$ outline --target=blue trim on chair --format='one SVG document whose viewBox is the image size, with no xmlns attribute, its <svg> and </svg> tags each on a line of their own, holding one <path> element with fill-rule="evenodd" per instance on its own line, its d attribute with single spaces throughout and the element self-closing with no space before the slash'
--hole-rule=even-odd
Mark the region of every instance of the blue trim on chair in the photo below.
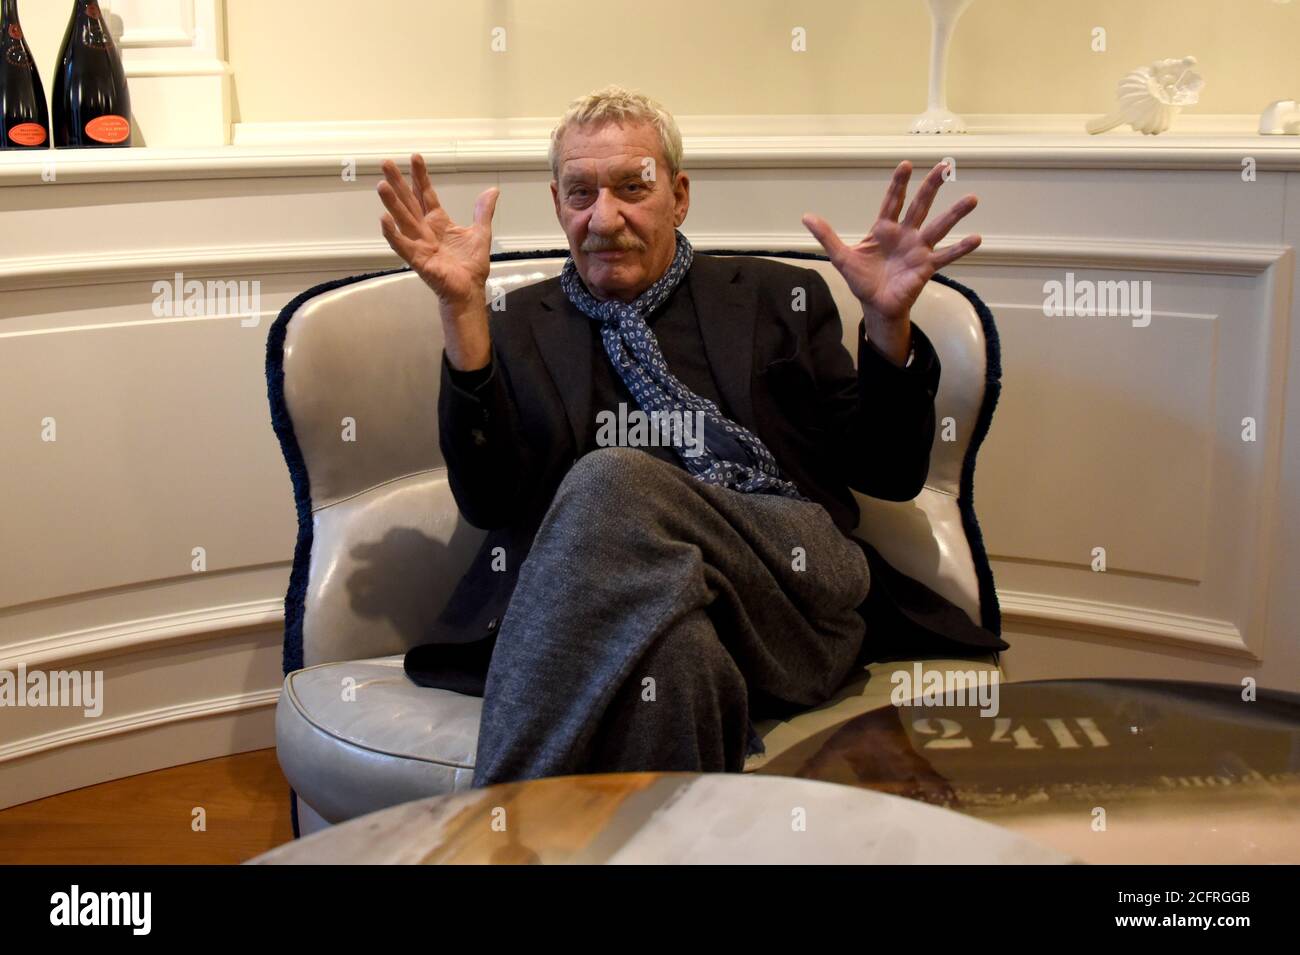
<svg viewBox="0 0 1300 955">
<path fill-rule="evenodd" d="M 298 525 L 289 586 L 284 602 L 285 628 L 282 667 L 285 675 L 303 667 L 303 620 L 313 538 L 310 482 L 284 395 L 283 348 L 289 321 L 304 303 L 317 295 L 368 279 L 410 271 L 406 266 L 327 281 L 307 289 L 281 309 L 268 334 L 265 369 L 272 424 L 288 467 L 294 496 Z M 490 256 L 492 263 L 532 258 L 551 258 L 568 256 L 568 249 L 498 252 Z"/>
<path fill-rule="evenodd" d="M 1001 390 L 1001 358 L 1000 339 L 992 313 L 972 289 L 937 273 L 932 278 L 964 295 L 975 309 L 983 329 L 986 353 L 985 390 L 963 463 L 959 486 L 958 503 L 976 571 L 980 594 L 981 626 L 1001 637 L 1001 613 L 992 570 L 974 508 L 973 498 L 974 476 L 977 454 L 988 432 Z"/>
<path fill-rule="evenodd" d="M 285 632 L 282 656 L 282 666 L 285 676 L 303 666 L 302 628 L 313 538 L 310 483 L 284 394 L 283 348 L 289 321 L 304 302 L 318 294 L 366 279 L 408 270 L 404 267 L 333 280 L 314 286 L 297 296 L 280 311 L 268 334 L 265 366 L 271 421 L 289 470 L 294 496 L 298 526 L 289 586 L 284 599 Z M 290 787 L 290 808 L 292 829 L 295 839 L 300 837 L 297 793 Z"/>
<path fill-rule="evenodd" d="M 932 279 L 962 294 L 971 304 L 979 317 L 985 338 L 986 364 L 984 396 L 974 425 L 970 443 L 963 461 L 959 485 L 958 505 L 976 571 L 980 602 L 981 626 L 1001 637 L 1001 614 L 991 566 L 973 504 L 974 473 L 977 454 L 988 432 L 1001 389 L 1001 358 L 1000 339 L 992 313 L 973 290 L 937 272 Z M 750 255 L 822 261 L 829 261 L 829 257 L 822 253 L 798 251 L 728 250 L 700 250 L 712 255 Z"/>
<path fill-rule="evenodd" d="M 319 294 L 367 279 L 408 270 L 399 268 L 332 280 L 315 286 L 298 295 L 280 311 L 268 334 L 265 369 L 272 424 L 288 467 L 296 506 L 298 527 L 289 587 L 284 600 L 285 630 L 282 664 L 285 675 L 303 667 L 302 627 L 313 534 L 310 482 L 284 395 L 283 348 L 289 321 L 306 301 Z"/>
<path fill-rule="evenodd" d="M 408 266 L 327 281 L 303 292 L 282 309 L 268 334 L 266 372 L 272 422 L 290 473 L 298 519 L 298 531 L 289 586 L 285 599 L 285 634 L 282 666 L 286 674 L 302 667 L 302 626 L 312 540 L 310 483 L 283 394 L 283 345 L 290 317 L 309 299 L 327 291 L 372 278 L 409 271 Z M 990 426 L 1001 388 L 1000 340 L 992 313 L 973 290 L 937 272 L 932 278 L 962 294 L 971 302 L 982 324 L 986 347 L 986 369 L 985 392 L 962 468 L 958 502 L 975 566 L 980 593 L 981 625 L 995 634 L 1001 635 L 1001 616 L 992 571 L 973 506 L 973 485 L 976 456 Z M 702 249 L 702 253 L 716 256 L 747 255 L 807 260 L 830 261 L 825 254 L 801 251 Z M 568 256 L 568 249 L 499 252 L 491 255 L 491 262 Z"/>
<path fill-rule="evenodd" d="M 303 304 L 319 294 L 369 279 L 409 271 L 407 266 L 327 281 L 305 290 L 281 309 L 267 336 L 265 370 L 272 423 L 290 474 L 298 523 L 290 580 L 284 601 L 285 629 L 282 664 L 285 675 L 303 667 L 303 622 L 313 536 L 310 482 L 284 395 L 283 348 L 290 320 Z M 986 343 L 986 370 L 985 393 L 962 469 L 958 503 L 975 565 L 980 593 L 981 625 L 1000 636 L 1001 616 L 991 569 L 973 506 L 973 485 L 976 454 L 988 430 L 1001 388 L 1000 341 L 992 314 L 974 291 L 937 273 L 932 278 L 964 295 L 976 310 L 982 324 Z M 746 255 L 793 259 L 829 261 L 829 257 L 816 252 L 712 249 L 698 251 L 713 256 Z M 499 252 L 489 256 L 492 262 L 568 257 L 568 248 L 543 250 Z M 299 835 L 296 792 L 291 789 L 291 814 L 295 838 Z"/>
</svg>

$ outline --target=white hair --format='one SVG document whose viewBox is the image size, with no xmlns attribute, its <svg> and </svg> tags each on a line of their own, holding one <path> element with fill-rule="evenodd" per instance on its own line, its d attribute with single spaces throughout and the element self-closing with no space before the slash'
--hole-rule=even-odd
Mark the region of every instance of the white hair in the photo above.
<svg viewBox="0 0 1300 955">
<path fill-rule="evenodd" d="M 658 102 L 638 92 L 631 91 L 616 85 L 611 85 L 582 96 L 572 102 L 551 133 L 548 157 L 554 179 L 559 179 L 559 145 L 564 134 L 572 127 L 600 126 L 612 122 L 621 125 L 647 123 L 653 126 L 657 132 L 670 177 L 675 177 L 682 167 L 682 142 L 680 132 L 672 115 Z"/>
</svg>

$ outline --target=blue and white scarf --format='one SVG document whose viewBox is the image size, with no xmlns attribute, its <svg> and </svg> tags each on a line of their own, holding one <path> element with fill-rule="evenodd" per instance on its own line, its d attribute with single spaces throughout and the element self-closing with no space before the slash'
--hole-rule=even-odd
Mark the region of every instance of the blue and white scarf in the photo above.
<svg viewBox="0 0 1300 955">
<path fill-rule="evenodd" d="M 691 457 L 676 443 L 674 449 L 689 473 L 696 479 L 742 492 L 772 493 L 807 501 L 794 484 L 784 478 L 769 450 L 756 435 L 723 415 L 713 402 L 694 393 L 669 371 L 657 341 L 645 320 L 665 301 L 687 273 L 693 259 L 693 247 L 680 230 L 676 230 L 676 252 L 666 273 L 631 303 L 597 300 L 582 282 L 571 255 L 565 261 L 559 282 L 568 299 L 584 314 L 600 323 L 600 331 L 609 361 L 643 412 L 664 414 L 700 411 L 704 413 L 704 451 Z"/>
</svg>

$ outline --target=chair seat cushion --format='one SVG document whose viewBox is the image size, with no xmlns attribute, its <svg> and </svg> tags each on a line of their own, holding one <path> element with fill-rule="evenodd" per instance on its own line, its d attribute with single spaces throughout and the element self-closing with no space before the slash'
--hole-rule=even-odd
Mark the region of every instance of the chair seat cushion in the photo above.
<svg viewBox="0 0 1300 955">
<path fill-rule="evenodd" d="M 286 677 L 276 712 L 277 753 L 284 773 L 297 794 L 328 822 L 336 823 L 411 800 L 468 789 L 472 783 L 482 698 L 414 684 L 405 674 L 402 654 L 364 660 L 326 663 L 295 671 Z M 767 751 L 747 758 L 745 772 L 755 770 L 800 741 L 855 716 L 890 703 L 891 673 L 897 669 L 912 670 L 912 660 L 870 665 L 826 703 L 785 720 L 769 719 L 754 723 Z M 970 670 L 997 670 L 990 657 L 976 661 L 925 660 L 925 670 L 953 665 Z"/>
<path fill-rule="evenodd" d="M 362 660 L 326 663 L 291 672 L 285 679 L 276 714 L 277 755 L 292 788 L 326 820 L 335 823 L 410 800 L 471 788 L 482 699 L 448 690 L 417 686 L 405 674 L 402 654 Z"/>
</svg>

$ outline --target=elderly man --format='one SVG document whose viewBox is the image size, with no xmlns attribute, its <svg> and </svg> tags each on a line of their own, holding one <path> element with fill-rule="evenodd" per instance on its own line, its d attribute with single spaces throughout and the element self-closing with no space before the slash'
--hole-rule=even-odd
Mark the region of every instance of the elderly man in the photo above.
<svg viewBox="0 0 1300 955">
<path fill-rule="evenodd" d="M 678 128 L 666 109 L 644 96 L 613 86 L 576 100 L 552 132 L 550 190 L 571 253 L 558 277 L 510 292 L 502 306 L 485 298 L 496 188 L 479 195 L 472 225 L 457 226 L 440 204 L 421 156 L 412 155 L 409 187 L 391 160 L 384 165 L 382 230 L 389 244 L 436 293 L 445 340 L 439 408 L 440 440 L 456 502 L 469 523 L 491 531 L 444 614 L 439 640 L 408 652 L 407 671 L 417 682 L 484 695 L 473 785 L 580 772 L 648 770 L 740 771 L 748 753 L 761 751 L 752 718 L 815 705 L 828 699 L 863 660 L 879 657 L 863 613 L 875 574 L 892 570 L 852 537 L 859 515 L 850 490 L 901 502 L 919 493 L 927 471 L 940 366 L 931 345 L 908 312 L 931 275 L 979 246 L 974 234 L 943 250 L 934 248 L 977 203 L 970 195 L 926 223 L 943 178 L 942 164 L 931 170 L 903 214 L 910 164 L 898 164 L 870 235 L 850 247 L 816 214 L 802 218 L 862 304 L 857 371 L 841 343 L 841 322 L 828 287 L 818 272 L 757 257 L 697 255 L 681 231 L 691 200 Z M 599 422 L 629 409 L 701 424 L 701 441 L 680 428 L 673 441 L 611 447 Z M 938 634 L 983 649 L 1006 646 L 968 622 L 963 633 Z"/>
</svg>

